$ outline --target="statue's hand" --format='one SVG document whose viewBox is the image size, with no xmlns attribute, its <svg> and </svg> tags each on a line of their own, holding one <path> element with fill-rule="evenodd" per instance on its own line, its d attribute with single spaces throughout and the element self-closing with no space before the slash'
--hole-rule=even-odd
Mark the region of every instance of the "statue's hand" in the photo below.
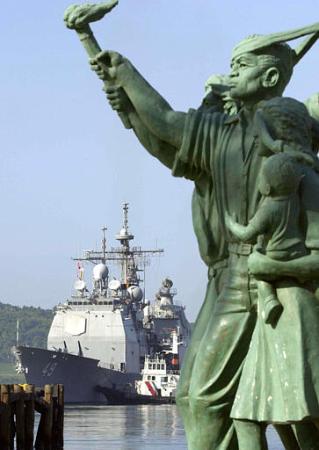
<svg viewBox="0 0 319 450">
<path fill-rule="evenodd" d="M 225 215 L 225 224 L 228 229 L 234 234 L 235 234 L 236 230 L 237 223 L 234 217 L 232 217 L 226 210 Z"/>
<path fill-rule="evenodd" d="M 248 266 L 250 273 L 254 275 L 257 279 L 268 280 L 268 281 L 275 280 L 285 277 L 289 277 L 297 279 L 301 281 L 318 278 L 318 264 L 319 260 L 318 255 L 307 255 L 293 260 L 283 261 L 274 260 L 263 254 L 258 251 L 254 251 L 248 258 Z"/>
<path fill-rule="evenodd" d="M 126 113 L 133 109 L 133 107 L 126 93 L 123 88 L 116 86 L 109 86 L 104 88 L 105 92 L 106 92 L 107 98 L 113 110 L 115 110 L 119 112 L 124 112 Z"/>
<path fill-rule="evenodd" d="M 104 81 L 108 80 L 108 75 L 107 70 L 106 72 L 102 66 L 101 68 L 101 66 L 96 59 L 97 58 L 93 58 L 89 60 L 91 70 L 93 70 L 102 81 Z"/>
<path fill-rule="evenodd" d="M 111 0 L 111 1 L 98 4 L 92 4 L 72 5 L 67 8 L 64 14 L 64 21 L 67 27 L 71 29 L 80 30 L 89 25 L 89 23 L 97 21 L 101 19 L 118 4 L 118 0 Z"/>
<path fill-rule="evenodd" d="M 257 251 L 255 251 L 249 256 L 248 261 L 248 266 L 250 273 L 254 275 L 257 278 L 265 280 L 269 280 L 276 279 L 278 276 L 277 269 L 278 271 L 277 261 L 275 261 Z"/>
<path fill-rule="evenodd" d="M 98 53 L 94 58 L 90 59 L 90 63 L 91 67 L 103 81 L 111 80 L 116 83 L 120 86 L 130 65 L 129 61 L 117 52 L 111 51 L 103 51 Z"/>
</svg>

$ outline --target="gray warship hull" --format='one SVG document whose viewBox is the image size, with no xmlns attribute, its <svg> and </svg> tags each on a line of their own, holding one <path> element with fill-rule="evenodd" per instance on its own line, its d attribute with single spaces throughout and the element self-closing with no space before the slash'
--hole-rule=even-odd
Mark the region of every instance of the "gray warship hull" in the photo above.
<svg viewBox="0 0 319 450">
<path fill-rule="evenodd" d="M 141 374 L 127 373 L 105 368 L 99 366 L 99 360 L 95 359 L 71 354 L 63 352 L 23 346 L 19 346 L 14 349 L 17 360 L 21 363 L 27 383 L 33 384 L 37 386 L 43 386 L 46 384 L 63 384 L 65 388 L 65 403 L 79 403 L 83 404 L 88 403 L 95 404 L 99 403 L 103 404 L 112 402 L 107 400 L 106 391 L 103 392 L 103 388 L 107 389 L 118 389 L 121 391 L 131 390 L 135 386 L 135 381 L 141 378 Z"/>
</svg>

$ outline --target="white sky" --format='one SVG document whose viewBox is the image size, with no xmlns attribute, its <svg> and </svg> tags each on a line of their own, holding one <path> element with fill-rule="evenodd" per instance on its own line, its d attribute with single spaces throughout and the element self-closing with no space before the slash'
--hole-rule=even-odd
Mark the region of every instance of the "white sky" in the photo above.
<svg viewBox="0 0 319 450">
<path fill-rule="evenodd" d="M 113 237 L 122 225 L 122 201 L 130 202 L 130 229 L 136 235 L 135 245 L 165 248 L 165 255 L 154 261 L 147 275 L 147 295 L 152 298 L 163 277 L 170 276 L 179 293 L 177 299 L 186 305 L 189 319 L 194 319 L 202 302 L 206 283 L 206 270 L 199 257 L 195 238 L 192 230 L 190 205 L 192 182 L 173 178 L 168 171 L 142 149 L 132 132 L 124 130 L 119 120 L 107 104 L 99 81 L 89 69 L 86 56 L 75 33 L 65 28 L 62 19 L 64 10 L 69 4 L 68 0 L 41 1 L 31 0 L 27 2 L 3 2 L 0 46 L 2 61 L 0 76 L 1 122 L 0 131 L 1 147 L 0 186 L 1 197 L 0 238 L 1 259 L 0 264 L 1 302 L 50 307 L 70 296 L 76 268 L 70 257 L 79 255 L 80 250 L 96 247 L 101 239 L 100 229 L 104 224 L 109 228 L 108 237 L 110 245 L 116 245 Z M 211 73 L 228 73 L 231 49 L 240 40 L 250 34 L 275 32 L 306 25 L 318 21 L 318 2 L 314 0 L 258 2 L 254 0 L 216 2 L 212 0 L 120 0 L 120 5 L 93 28 L 102 47 L 119 51 L 130 59 L 147 79 L 176 109 L 185 110 L 200 104 L 205 81 Z M 298 66 L 286 94 L 302 100 L 319 90 L 318 69 L 319 42 Z"/>
</svg>

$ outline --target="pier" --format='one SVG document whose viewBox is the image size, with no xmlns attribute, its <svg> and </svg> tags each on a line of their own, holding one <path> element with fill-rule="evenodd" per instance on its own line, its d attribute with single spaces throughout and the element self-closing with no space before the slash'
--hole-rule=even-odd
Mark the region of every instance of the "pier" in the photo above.
<svg viewBox="0 0 319 450">
<path fill-rule="evenodd" d="M 33 385 L 26 384 L 22 385 L 17 384 L 13 385 L 1 384 L 0 387 L 0 450 L 34 450 L 63 450 L 64 407 L 64 389 L 63 385 L 45 385 L 43 389 L 37 388 Z M 36 435 L 35 432 L 35 412 L 40 413 L 40 418 Z"/>
</svg>

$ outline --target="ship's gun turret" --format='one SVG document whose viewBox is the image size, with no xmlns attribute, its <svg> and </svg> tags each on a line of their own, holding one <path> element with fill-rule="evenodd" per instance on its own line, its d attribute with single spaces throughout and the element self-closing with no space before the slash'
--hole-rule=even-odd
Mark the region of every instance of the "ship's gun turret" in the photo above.
<svg viewBox="0 0 319 450">
<path fill-rule="evenodd" d="M 173 283 L 171 279 L 167 278 L 165 278 L 162 283 L 162 285 L 156 295 L 156 301 L 157 305 L 156 306 L 161 309 L 164 309 L 173 310 L 174 301 L 173 300 L 174 297 L 177 293 L 176 289 L 173 289 Z"/>
</svg>

